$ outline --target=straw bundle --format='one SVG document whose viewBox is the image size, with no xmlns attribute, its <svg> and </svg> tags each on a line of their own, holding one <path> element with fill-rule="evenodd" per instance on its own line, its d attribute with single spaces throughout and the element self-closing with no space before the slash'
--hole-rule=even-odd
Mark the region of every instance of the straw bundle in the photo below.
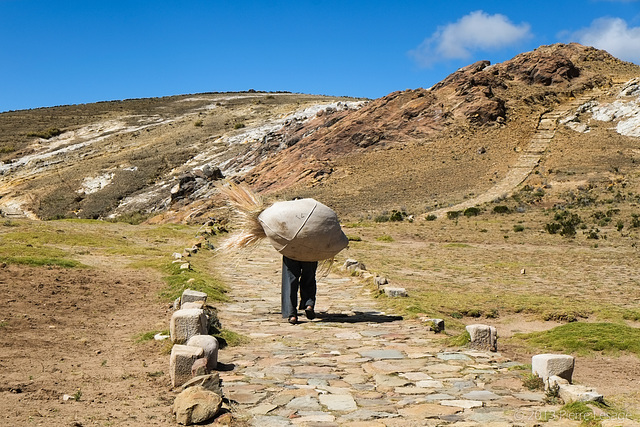
<svg viewBox="0 0 640 427">
<path fill-rule="evenodd" d="M 332 209 L 313 199 L 308 198 L 277 202 L 266 208 L 262 199 L 246 186 L 231 183 L 220 188 L 221 193 L 227 196 L 229 203 L 237 213 L 236 226 L 240 229 L 222 243 L 220 250 L 237 250 L 251 247 L 266 237 L 276 250 L 288 258 L 300 261 L 319 261 L 333 259 L 334 256 L 348 245 L 348 240 L 341 228 L 336 214 Z"/>
<path fill-rule="evenodd" d="M 267 236 L 258 218 L 264 209 L 264 201 L 259 195 L 255 193 L 247 186 L 243 184 L 236 184 L 229 181 L 226 185 L 218 187 L 220 192 L 227 197 L 230 205 L 236 212 L 235 225 L 240 231 L 233 234 L 223 242 L 219 249 L 224 250 L 234 250 L 247 248 L 253 246 Z"/>
</svg>

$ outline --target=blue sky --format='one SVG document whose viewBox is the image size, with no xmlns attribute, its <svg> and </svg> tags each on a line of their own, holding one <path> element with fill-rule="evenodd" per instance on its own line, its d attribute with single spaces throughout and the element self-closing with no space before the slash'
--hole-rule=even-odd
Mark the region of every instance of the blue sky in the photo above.
<svg viewBox="0 0 640 427">
<path fill-rule="evenodd" d="M 640 64 L 640 0 L 532 1 L 329 1 L 237 1 L 53 0 L 0 0 L 0 111 L 123 99 L 218 91 L 262 90 L 377 98 L 399 89 L 430 87 L 460 67 L 484 58 L 496 63 L 546 44 L 576 41 L 602 48 L 622 59 Z"/>
</svg>

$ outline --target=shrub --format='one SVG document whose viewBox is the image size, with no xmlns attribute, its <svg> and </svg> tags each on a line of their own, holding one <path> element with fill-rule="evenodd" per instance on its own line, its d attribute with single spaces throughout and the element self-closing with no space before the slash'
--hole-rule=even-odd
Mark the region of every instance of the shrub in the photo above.
<svg viewBox="0 0 640 427">
<path fill-rule="evenodd" d="M 405 212 L 401 210 L 392 210 L 392 212 L 389 218 L 390 221 L 394 221 L 399 222 L 403 221 L 406 216 L 407 216 L 406 212 Z"/>
<path fill-rule="evenodd" d="M 203 125 L 203 121 L 201 120 L 196 120 L 198 121 L 194 122 L 194 126 L 198 127 L 202 127 Z"/>
<path fill-rule="evenodd" d="M 26 135 L 29 137 L 37 137 L 45 139 L 49 139 L 59 135 L 63 133 L 63 131 L 62 131 L 58 128 L 53 127 L 48 129 L 44 131 L 35 132 L 31 132 Z"/>
<path fill-rule="evenodd" d="M 632 218 L 631 225 L 632 228 L 639 228 L 640 226 L 640 215 L 636 214 L 631 214 Z"/>
<path fill-rule="evenodd" d="M 465 209 L 463 214 L 467 217 L 475 216 L 479 215 L 480 211 L 480 209 L 476 207 L 471 207 L 466 209 Z"/>
<path fill-rule="evenodd" d="M 387 222 L 391 219 L 390 218 L 388 215 L 382 214 L 380 215 L 379 215 L 374 218 L 374 222 L 380 223 L 383 222 Z"/>
<path fill-rule="evenodd" d="M 459 211 L 448 211 L 447 214 L 447 218 L 452 220 L 458 218 L 461 212 Z"/>
<path fill-rule="evenodd" d="M 558 233 L 562 236 L 569 237 L 575 236 L 576 232 L 576 226 L 580 224 L 583 220 L 576 214 L 565 210 L 557 212 L 554 217 L 555 222 L 549 223 L 545 225 L 545 230 L 551 234 L 555 234 Z"/>
<path fill-rule="evenodd" d="M 532 391 L 537 390 L 544 390 L 544 380 L 536 374 L 530 373 L 526 373 L 528 374 L 523 375 L 523 386 Z"/>
<path fill-rule="evenodd" d="M 234 129 L 241 129 L 245 127 L 245 124 L 240 122 L 234 124 Z"/>
<path fill-rule="evenodd" d="M 525 228 L 524 226 L 517 224 L 513 226 L 514 233 L 515 232 L 523 232 Z"/>
<path fill-rule="evenodd" d="M 511 212 L 510 208 L 508 206 L 502 205 L 498 205 L 493 208 L 493 212 L 499 214 L 507 214 Z"/>
<path fill-rule="evenodd" d="M 430 215 L 427 215 L 425 219 L 427 220 L 425 221 L 433 221 L 437 219 L 437 216 L 432 214 L 428 214 Z"/>
</svg>

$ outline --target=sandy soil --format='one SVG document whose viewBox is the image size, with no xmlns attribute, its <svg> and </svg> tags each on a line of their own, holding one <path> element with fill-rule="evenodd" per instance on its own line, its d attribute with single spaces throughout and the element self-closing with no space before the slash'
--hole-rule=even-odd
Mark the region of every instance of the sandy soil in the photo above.
<svg viewBox="0 0 640 427">
<path fill-rule="evenodd" d="M 27 268 L 10 265 L 0 268 L 0 303 L 2 307 L 0 320 L 0 426 L 85 426 L 92 425 L 147 426 L 172 424 L 169 407 L 173 402 L 168 373 L 168 356 L 162 354 L 162 343 L 152 341 L 136 343 L 136 334 L 168 328 L 169 307 L 156 299 L 157 292 L 162 283 L 154 273 L 116 269 L 104 270 L 41 268 Z"/>
</svg>

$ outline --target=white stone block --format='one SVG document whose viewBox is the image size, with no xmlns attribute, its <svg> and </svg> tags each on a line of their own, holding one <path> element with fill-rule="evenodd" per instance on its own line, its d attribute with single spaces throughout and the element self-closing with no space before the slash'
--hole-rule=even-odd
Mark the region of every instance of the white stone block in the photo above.
<svg viewBox="0 0 640 427">
<path fill-rule="evenodd" d="M 202 301 L 191 301 L 193 302 L 188 302 L 182 303 L 180 308 L 183 309 L 203 309 L 206 302 Z"/>
<path fill-rule="evenodd" d="M 201 347 L 197 347 L 182 345 L 174 345 L 171 352 L 170 361 L 170 375 L 172 386 L 176 387 L 180 386 L 192 378 L 192 367 L 194 362 L 203 356 L 204 353 Z"/>
<path fill-rule="evenodd" d="M 425 323 L 428 329 L 435 332 L 441 332 L 445 330 L 445 323 L 443 319 L 433 318 L 428 318 L 424 317 L 420 319 L 420 320 Z"/>
<path fill-rule="evenodd" d="M 466 328 L 470 335 L 471 346 L 478 348 L 487 349 L 491 351 L 497 351 L 497 331 L 495 327 L 481 324 L 475 324 L 471 325 L 467 325 Z"/>
<path fill-rule="evenodd" d="M 185 344 L 192 336 L 206 334 L 207 330 L 207 319 L 203 309 L 181 309 L 174 312 L 170 321 L 170 334 L 172 342 L 179 344 Z"/>
<path fill-rule="evenodd" d="M 181 301 L 183 303 L 188 302 L 201 301 L 205 301 L 206 303 L 207 297 L 208 295 L 204 292 L 197 291 L 189 289 L 185 289 L 182 294 Z"/>
<path fill-rule="evenodd" d="M 564 379 L 571 384 L 575 361 L 574 356 L 557 354 L 540 354 L 532 357 L 532 373 L 542 378 L 546 383 L 549 378 L 554 375 Z"/>
<path fill-rule="evenodd" d="M 384 290 L 385 294 L 389 297 L 406 297 L 409 295 L 408 294 L 405 288 L 395 287 L 385 287 Z"/>
<path fill-rule="evenodd" d="M 603 402 L 604 400 L 603 396 L 594 389 L 581 385 L 574 385 L 564 384 L 560 385 L 559 394 L 560 398 L 566 403 L 575 402 L 575 401 L 582 402 L 594 401 L 599 402 Z"/>
<path fill-rule="evenodd" d="M 202 335 L 197 335 L 193 336 L 188 340 L 187 345 L 190 346 L 194 346 L 202 348 L 204 353 L 204 357 L 208 359 L 207 367 L 208 371 L 212 371 L 216 370 L 218 357 L 219 344 L 217 340 L 214 336 L 204 334 Z"/>
</svg>

